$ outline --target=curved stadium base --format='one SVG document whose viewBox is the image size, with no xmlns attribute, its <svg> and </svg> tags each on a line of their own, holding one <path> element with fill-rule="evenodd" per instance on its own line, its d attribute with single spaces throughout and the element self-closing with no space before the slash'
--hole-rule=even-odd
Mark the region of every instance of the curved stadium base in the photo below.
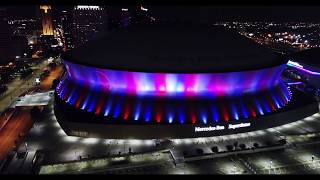
<svg viewBox="0 0 320 180">
<path fill-rule="evenodd" d="M 147 125 L 125 124 L 113 124 L 93 123 L 89 123 L 87 118 L 91 118 L 88 116 L 79 117 L 73 116 L 77 113 L 70 113 L 70 111 L 66 111 L 66 104 L 58 98 L 55 98 L 55 106 L 54 111 L 57 119 L 60 125 L 67 135 L 75 136 L 114 139 L 155 139 L 178 138 L 191 138 L 217 136 L 241 133 L 265 129 L 287 124 L 295 121 L 300 120 L 313 114 L 319 112 L 318 104 L 313 98 L 301 93 L 301 92 L 294 91 L 292 99 L 288 105 L 284 108 L 271 114 L 251 119 L 225 122 L 225 121 L 215 123 L 201 124 L 185 124 L 181 125 L 177 124 L 155 124 Z M 73 121 L 74 118 L 83 118 L 83 122 Z"/>
<path fill-rule="evenodd" d="M 288 60 L 284 56 L 256 43 L 234 31 L 199 24 L 171 23 L 162 22 L 143 25 L 117 31 L 92 41 L 81 47 L 62 53 L 61 58 L 65 66 L 65 72 L 56 88 L 55 95 L 55 114 L 62 128 L 68 135 L 116 139 L 131 139 L 191 138 L 200 137 L 215 136 L 259 130 L 282 125 L 305 117 L 318 112 L 318 104 L 313 100 L 297 91 L 293 97 L 290 88 L 282 81 L 281 76 L 286 67 Z"/>
</svg>

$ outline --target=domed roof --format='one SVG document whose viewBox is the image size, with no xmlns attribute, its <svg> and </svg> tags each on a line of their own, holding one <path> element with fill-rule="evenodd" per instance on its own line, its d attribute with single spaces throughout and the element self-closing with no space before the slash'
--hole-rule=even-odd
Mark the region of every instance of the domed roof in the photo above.
<svg viewBox="0 0 320 180">
<path fill-rule="evenodd" d="M 269 49 L 260 45 L 236 32 L 222 28 L 207 25 L 178 23 L 174 24 L 160 23 L 155 24 L 143 25 L 135 25 L 115 31 L 109 33 L 104 37 L 90 41 L 83 46 L 72 50 L 62 55 L 62 59 L 66 61 L 85 65 L 108 69 L 149 72 L 189 73 L 225 72 L 251 70 L 270 67 L 286 63 L 284 59 Z"/>
</svg>

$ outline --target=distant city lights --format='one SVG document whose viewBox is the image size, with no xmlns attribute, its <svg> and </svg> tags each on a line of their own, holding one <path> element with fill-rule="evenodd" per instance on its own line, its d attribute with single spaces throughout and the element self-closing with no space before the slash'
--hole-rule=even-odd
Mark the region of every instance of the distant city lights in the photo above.
<svg viewBox="0 0 320 180">
<path fill-rule="evenodd" d="M 95 6 L 83 5 L 79 5 L 74 8 L 77 10 L 100 10 L 103 9 L 99 6 Z"/>
<path fill-rule="evenodd" d="M 148 11 L 148 9 L 141 6 L 141 10 L 144 11 Z"/>
</svg>

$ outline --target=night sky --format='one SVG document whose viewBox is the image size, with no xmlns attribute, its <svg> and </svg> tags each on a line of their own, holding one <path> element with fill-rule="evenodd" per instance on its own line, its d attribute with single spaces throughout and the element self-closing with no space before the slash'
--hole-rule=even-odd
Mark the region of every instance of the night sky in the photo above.
<svg viewBox="0 0 320 180">
<path fill-rule="evenodd" d="M 31 6 L 6 6 L 7 10 L 7 15 L 8 13 L 9 18 L 24 18 L 22 17 L 28 18 L 32 18 L 36 17 L 36 8 L 37 10 L 38 6 L 33 6 L 29 5 Z"/>
<path fill-rule="evenodd" d="M 320 22 L 320 6 L 257 6 L 204 6 L 200 7 L 154 7 L 152 11 L 160 16 L 169 18 L 175 16 L 184 19 L 193 20 L 197 20 L 199 19 L 217 21 L 223 20 L 236 21 L 256 21 L 254 20 L 268 21 L 316 21 Z"/>
<path fill-rule="evenodd" d="M 160 17 L 168 19 L 174 18 L 195 21 L 201 20 L 208 21 L 256 21 L 254 20 L 261 21 L 311 21 L 320 22 L 320 6 L 153 6 L 149 6 L 150 12 L 156 17 Z M 7 8 L 9 16 L 13 18 L 18 17 L 35 17 L 38 6 L 11 6 Z M 61 9 L 61 7 L 56 7 L 56 9 Z"/>
</svg>

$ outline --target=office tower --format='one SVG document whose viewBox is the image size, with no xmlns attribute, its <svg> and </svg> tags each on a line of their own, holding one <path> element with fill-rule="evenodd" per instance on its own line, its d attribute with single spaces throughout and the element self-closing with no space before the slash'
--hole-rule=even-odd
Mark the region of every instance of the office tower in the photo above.
<svg viewBox="0 0 320 180">
<path fill-rule="evenodd" d="M 41 5 L 40 7 L 42 18 L 42 26 L 43 32 L 42 30 L 42 35 L 54 35 L 54 30 L 53 26 L 52 17 L 51 6 L 49 5 Z"/>
<path fill-rule="evenodd" d="M 4 8 L 0 8 L 0 47 L 0 55 L 1 53 L 0 60 L 0 64 L 5 64 L 9 62 L 14 60 L 14 56 L 11 51 L 10 49 L 11 43 L 11 33 L 10 28 L 8 22 L 6 9 Z"/>
<path fill-rule="evenodd" d="M 88 41 L 96 37 L 100 34 L 101 34 L 105 33 L 107 29 L 106 20 L 106 12 L 104 7 L 98 6 L 88 6 L 78 5 L 80 6 L 75 6 L 73 10 L 73 35 L 75 48 L 84 44 Z"/>
<path fill-rule="evenodd" d="M 73 38 L 72 37 L 73 22 L 72 11 L 74 11 L 70 8 L 71 9 L 64 9 L 61 11 L 60 22 L 63 33 L 63 50 L 66 51 L 71 49 L 74 48 Z"/>
</svg>

